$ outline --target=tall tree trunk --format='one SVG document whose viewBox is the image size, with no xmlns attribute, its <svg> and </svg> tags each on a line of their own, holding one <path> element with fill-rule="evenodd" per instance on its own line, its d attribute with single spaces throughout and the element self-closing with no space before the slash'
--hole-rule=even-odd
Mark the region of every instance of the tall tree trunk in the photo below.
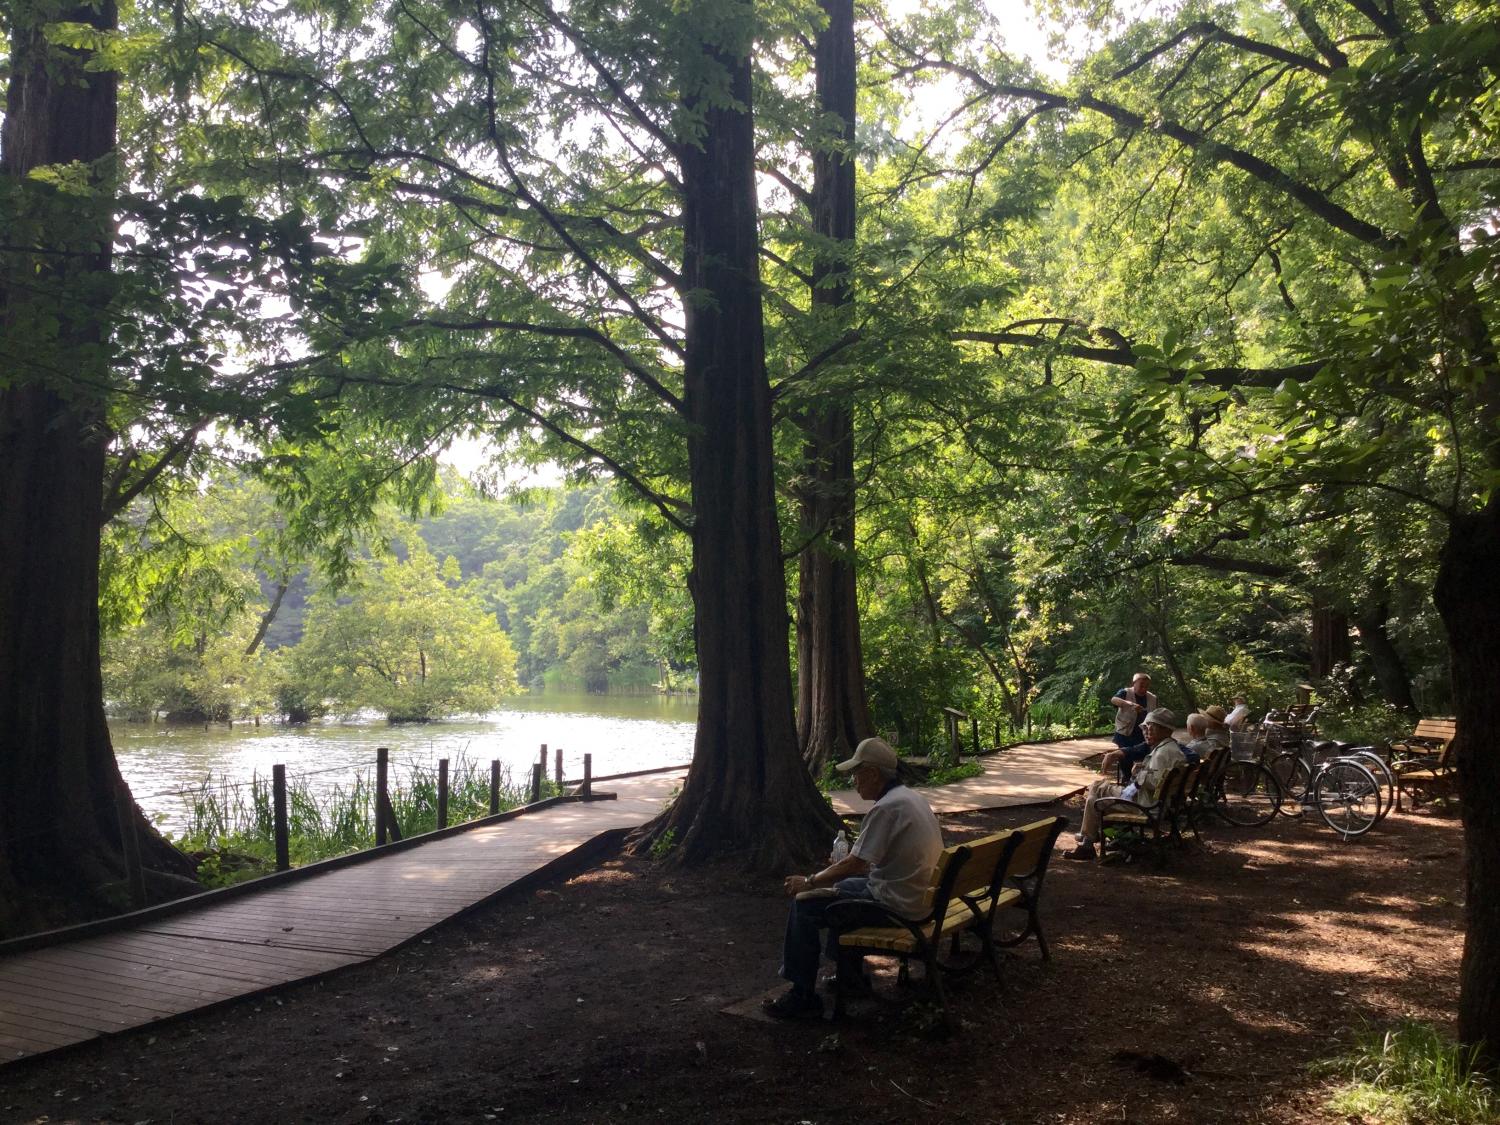
<svg viewBox="0 0 1500 1125">
<path fill-rule="evenodd" d="M 798 752 L 792 701 L 785 580 L 775 502 L 769 382 L 765 368 L 755 185 L 750 52 L 753 30 L 749 5 L 715 1 L 715 42 L 703 44 L 704 58 L 685 69 L 723 68 L 732 102 L 687 99 L 687 110 L 702 121 L 701 133 L 682 145 L 684 275 L 687 291 L 684 399 L 693 428 L 689 441 L 689 468 L 694 516 L 690 586 L 695 604 L 695 637 L 700 675 L 699 713 L 693 760 L 679 799 L 647 829 L 637 847 L 671 836 L 682 859 L 689 861 L 724 852 L 743 852 L 758 871 L 785 871 L 824 853 L 838 821 L 813 784 Z"/>
<path fill-rule="evenodd" d="M 1459 1037 L 1466 1044 L 1487 1044 L 1490 1065 L 1500 1070 L 1500 892 L 1500 756 L 1492 736 L 1500 727 L 1500 586 L 1495 581 L 1495 559 L 1500 556 L 1500 502 L 1492 498 L 1482 511 L 1454 519 L 1442 553 L 1434 598 L 1448 631 L 1458 734 L 1456 761 L 1462 802 L 1466 855 L 1466 935 L 1460 974 Z"/>
<path fill-rule="evenodd" d="M 1158 569 L 1152 576 L 1154 596 L 1147 614 L 1149 626 L 1157 641 L 1160 652 L 1181 694 L 1185 713 L 1177 715 L 1179 722 L 1185 722 L 1186 712 L 1199 711 L 1199 704 L 1194 690 L 1177 656 L 1171 641 L 1169 618 L 1168 591 L 1161 573 Z"/>
<path fill-rule="evenodd" d="M 0 625 L 0 936 L 101 915 L 128 906 L 118 797 L 127 791 L 115 761 L 103 709 L 99 643 L 98 580 L 107 434 L 103 392 L 110 379 L 103 316 L 108 291 L 112 221 L 109 200 L 116 117 L 116 76 L 86 69 L 89 53 L 50 46 L 43 27 L 57 21 L 82 22 L 107 31 L 116 25 L 115 5 L 107 0 L 95 7 L 21 3 L 12 9 L 11 69 L 0 155 L 0 172 L 27 213 L 8 222 L 8 233 L 23 231 L 40 253 L 34 258 L 13 256 L 0 283 L 0 336 L 6 343 L 9 380 L 0 394 Z M 191 864 L 158 836 L 128 801 L 132 813 L 123 828 L 140 837 L 149 893 L 159 897 L 190 889 Z M 87 166 L 99 196 L 51 194 L 34 181 L 16 191 L 35 168 L 76 163 Z"/>
<path fill-rule="evenodd" d="M 815 777 L 831 762 L 847 756 L 858 742 L 873 733 L 865 688 L 856 590 L 854 443 L 853 417 L 847 406 L 836 402 L 809 408 L 798 421 L 804 440 L 800 522 L 806 544 L 799 555 L 798 644 L 798 737 L 803 757 Z M 825 132 L 814 154 L 813 228 L 834 250 L 819 254 L 812 269 L 814 315 L 835 332 L 842 331 L 853 297 L 847 253 L 856 235 L 855 168 L 851 152 L 855 134 L 856 71 L 853 0 L 820 0 L 827 22 L 816 43 L 816 89 Z M 828 135 L 835 120 L 838 133 Z"/>
<path fill-rule="evenodd" d="M 1369 658 L 1381 695 L 1387 702 L 1403 711 L 1413 713 L 1417 711 L 1410 675 L 1403 659 L 1390 637 L 1386 627 L 1389 614 L 1389 604 L 1382 598 L 1362 608 L 1355 619 L 1361 646 Z"/>
<path fill-rule="evenodd" d="M 1312 607 L 1310 646 L 1311 652 L 1310 675 L 1313 680 L 1327 679 L 1337 664 L 1350 662 L 1352 650 L 1348 633 L 1348 620 L 1344 613 L 1334 608 L 1322 604 L 1315 600 Z"/>
</svg>

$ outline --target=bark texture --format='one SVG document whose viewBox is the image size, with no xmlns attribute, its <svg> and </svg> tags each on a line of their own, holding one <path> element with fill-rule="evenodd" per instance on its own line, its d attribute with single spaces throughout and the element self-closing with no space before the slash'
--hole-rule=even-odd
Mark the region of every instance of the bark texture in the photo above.
<svg viewBox="0 0 1500 1125">
<path fill-rule="evenodd" d="M 831 762 L 846 757 L 860 740 L 873 734 L 864 682 L 857 599 L 855 556 L 854 426 L 850 409 L 836 402 L 806 411 L 798 421 L 804 438 L 799 530 L 806 543 L 799 556 L 798 621 L 798 737 L 804 760 L 815 777 Z M 833 245 L 852 247 L 856 217 L 855 166 L 850 154 L 855 132 L 856 67 L 853 0 L 821 0 L 827 22 L 816 43 L 816 80 L 818 103 L 826 122 L 837 122 L 837 134 L 819 145 L 814 157 L 813 218 L 815 231 Z M 834 327 L 853 302 L 849 263 L 843 254 L 834 252 L 818 256 L 813 269 L 812 306 Z"/>
<path fill-rule="evenodd" d="M 0 673 L 0 936 L 63 924 L 128 907 L 119 797 L 131 812 L 123 827 L 140 839 L 149 896 L 162 897 L 191 886 L 192 865 L 157 835 L 130 802 L 115 760 L 104 715 L 99 653 L 98 577 L 107 433 L 102 388 L 109 377 L 101 308 L 110 264 L 110 208 L 85 196 L 47 198 L 32 192 L 35 208 L 14 226 L 35 239 L 37 250 L 66 252 L 11 258 L 0 282 L 0 317 L 9 351 L 0 407 Z M 0 154 L 0 174 L 13 183 L 39 167 L 78 163 L 90 167 L 95 183 L 107 183 L 115 136 L 116 92 L 114 75 L 84 70 L 88 54 L 49 46 L 41 28 L 52 21 L 86 22 L 105 30 L 115 25 L 114 4 L 93 7 L 21 5 L 12 26 L 11 71 Z M 71 217 L 64 230 L 56 216 Z"/>
<path fill-rule="evenodd" d="M 1385 600 L 1379 600 L 1361 609 L 1356 619 L 1361 645 L 1369 659 L 1381 696 L 1391 705 L 1403 711 L 1414 714 L 1417 710 L 1410 674 L 1404 661 L 1388 632 L 1389 605 Z"/>
<path fill-rule="evenodd" d="M 1310 675 L 1313 680 L 1327 679 L 1337 664 L 1348 664 L 1352 656 L 1347 617 L 1339 610 L 1315 602 L 1312 608 L 1310 646 L 1311 650 Z"/>
<path fill-rule="evenodd" d="M 838 822 L 807 774 L 798 750 L 793 710 L 785 579 L 774 495 L 770 391 L 765 366 L 755 187 L 749 38 L 742 49 L 705 45 L 709 63 L 725 69 L 733 104 L 688 105 L 702 115 L 702 134 L 682 147 L 684 274 L 690 297 L 686 310 L 685 404 L 693 429 L 688 448 L 694 518 L 691 590 L 695 603 L 695 637 L 700 674 L 699 715 L 693 760 L 679 800 L 647 829 L 638 847 L 671 833 L 678 857 L 687 862 L 726 852 L 743 853 L 757 870 L 784 871 L 824 854 Z"/>
<path fill-rule="evenodd" d="M 1491 1067 L 1500 1067 L 1500 884 L 1500 753 L 1496 750 L 1494 732 L 1500 729 L 1500 585 L 1495 582 L 1496 559 L 1500 557 L 1500 506 L 1493 498 L 1482 511 L 1455 518 L 1443 551 L 1434 595 L 1449 635 L 1458 737 L 1456 758 L 1463 813 L 1467 865 L 1466 932 L 1460 982 L 1459 1037 L 1467 1044 L 1486 1044 Z"/>
</svg>

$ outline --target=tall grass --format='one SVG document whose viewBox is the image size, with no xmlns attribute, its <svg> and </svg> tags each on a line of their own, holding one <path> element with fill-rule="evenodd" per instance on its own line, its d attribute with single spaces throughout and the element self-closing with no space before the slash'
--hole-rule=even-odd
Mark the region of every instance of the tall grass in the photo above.
<svg viewBox="0 0 1500 1125">
<path fill-rule="evenodd" d="M 1315 1066 L 1317 1072 L 1344 1078 L 1327 1103 L 1329 1109 L 1342 1116 L 1390 1125 L 1491 1125 L 1500 1119 L 1500 1100 L 1490 1079 L 1477 1067 L 1477 1052 L 1454 1042 L 1429 1025 L 1405 1021 L 1388 1030 L 1366 1029 L 1358 1034 L 1353 1051 Z"/>
<path fill-rule="evenodd" d="M 197 788 L 183 792 L 187 815 L 185 827 L 171 838 L 180 849 L 205 854 L 199 876 L 211 885 L 221 885 L 264 873 L 274 866 L 274 811 L 271 779 L 256 773 L 247 781 L 206 778 Z M 289 856 L 294 867 L 374 846 L 374 786 L 370 771 L 352 772 L 351 781 L 315 789 L 309 778 L 290 774 L 287 780 Z M 391 764 L 387 791 L 395 821 L 403 838 L 434 830 L 437 826 L 438 776 L 436 766 Z M 489 814 L 490 779 L 488 765 L 460 756 L 450 762 L 448 825 L 460 824 Z M 500 812 L 528 802 L 529 784 L 515 783 L 502 768 L 499 798 Z M 562 787 L 544 780 L 542 798 L 559 795 Z"/>
</svg>

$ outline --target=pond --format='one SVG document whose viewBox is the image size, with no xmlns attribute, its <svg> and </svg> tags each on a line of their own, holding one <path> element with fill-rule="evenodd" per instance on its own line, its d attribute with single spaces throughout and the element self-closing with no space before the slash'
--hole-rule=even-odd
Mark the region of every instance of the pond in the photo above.
<svg viewBox="0 0 1500 1125">
<path fill-rule="evenodd" d="M 439 758 L 480 762 L 487 777 L 489 760 L 499 759 L 511 782 L 525 783 L 542 744 L 547 744 L 549 776 L 557 747 L 563 749 L 565 777 L 581 777 L 584 753 L 591 753 L 594 776 L 686 763 L 691 759 L 697 708 L 695 696 L 552 694 L 516 696 L 495 712 L 441 722 L 393 725 L 375 717 L 295 725 L 236 723 L 233 728 L 111 722 L 111 731 L 121 771 L 145 813 L 170 829 L 181 826 L 187 807 L 181 793 L 207 784 L 246 783 L 256 774 L 269 778 L 273 764 L 285 764 L 289 777 L 305 776 L 314 791 L 349 785 L 358 772 L 373 777 L 377 747 L 387 747 L 396 770 L 418 766 L 433 770 Z"/>
</svg>

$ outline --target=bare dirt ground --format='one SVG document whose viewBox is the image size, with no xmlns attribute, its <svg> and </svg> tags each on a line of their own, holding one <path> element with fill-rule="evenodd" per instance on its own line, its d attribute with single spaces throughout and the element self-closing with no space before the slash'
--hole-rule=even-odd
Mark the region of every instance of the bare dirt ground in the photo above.
<svg viewBox="0 0 1500 1125">
<path fill-rule="evenodd" d="M 0 1070 L 0 1122 L 674 1122 L 863 1123 L 1334 1122 L 1306 1065 L 1343 1047 L 1362 1020 L 1380 1024 L 1407 1016 L 1450 1023 L 1463 933 L 1461 830 L 1456 818 L 1425 814 L 1392 817 L 1363 840 L 1343 845 L 1325 827 L 1279 819 L 1266 829 L 1211 831 L 1207 848 L 1175 852 L 1164 868 L 1053 862 L 1043 910 L 1054 959 L 1041 965 L 1034 943 L 1007 960 L 1004 990 L 983 972 L 959 979 L 954 991 L 962 1032 L 942 1039 L 919 980 L 906 991 L 878 961 L 877 1000 L 843 1023 L 777 1025 L 725 1014 L 721 1009 L 774 987 L 785 904 L 775 880 L 748 878 L 732 865 L 690 872 L 639 860 L 616 860 L 562 885 L 497 903 L 385 958 L 334 977 Z M 1033 820 L 1051 810 L 1017 809 L 945 819 L 949 842 Z M 1145 1073 L 1123 1052 L 1169 1059 Z"/>
</svg>

